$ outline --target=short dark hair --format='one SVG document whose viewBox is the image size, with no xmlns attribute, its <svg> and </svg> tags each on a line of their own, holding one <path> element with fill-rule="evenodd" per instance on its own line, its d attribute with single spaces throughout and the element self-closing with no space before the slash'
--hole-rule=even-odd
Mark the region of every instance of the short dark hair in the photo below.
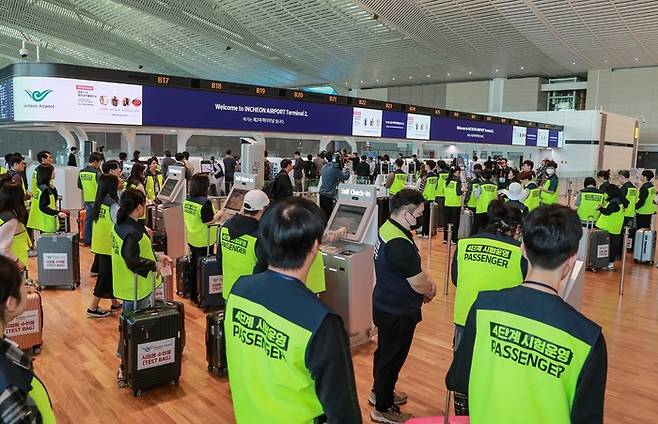
<svg viewBox="0 0 658 424">
<path fill-rule="evenodd" d="M 618 175 L 628 179 L 629 177 L 630 179 L 630 172 L 627 170 L 620 170 L 619 172 L 618 170 Z"/>
<path fill-rule="evenodd" d="M 209 176 L 204 173 L 195 173 L 190 180 L 190 186 L 189 197 L 204 197 L 208 196 L 208 192 L 210 183 Z"/>
<path fill-rule="evenodd" d="M 307 160 L 310 161 L 314 158 L 313 157 L 312 154 L 308 154 L 307 156 Z"/>
<path fill-rule="evenodd" d="M 147 160 L 147 166 L 150 166 L 154 161 L 157 164 L 159 164 L 158 159 L 156 157 L 152 157 Z"/>
<path fill-rule="evenodd" d="M 273 206 L 267 209 L 259 225 L 259 238 L 266 252 L 270 265 L 284 269 L 297 269 L 301 268 L 316 239 L 320 244 L 326 224 L 326 218 L 324 213 L 313 201 L 300 197 L 295 197 L 276 202 Z"/>
<path fill-rule="evenodd" d="M 123 161 L 125 161 L 126 160 L 128 156 L 126 152 L 120 152 L 119 155 L 119 159 Z"/>
<path fill-rule="evenodd" d="M 518 226 L 522 225 L 523 217 L 521 210 L 518 208 L 508 204 L 502 200 L 498 199 L 495 199 L 489 203 L 487 210 L 487 215 L 489 219 L 489 224 L 484 231 L 491 233 L 495 233 L 499 232 L 504 233 L 513 233 Z"/>
<path fill-rule="evenodd" d="M 586 177 L 584 181 L 584 187 L 592 186 L 596 186 L 596 180 L 592 177 Z"/>
<path fill-rule="evenodd" d="M 393 198 L 391 204 L 391 213 L 395 213 L 400 209 L 409 205 L 413 205 L 415 210 L 419 205 L 424 203 L 424 198 L 421 192 L 417 190 L 413 189 L 401 189 Z"/>
<path fill-rule="evenodd" d="M 73 152 L 77 151 L 79 149 L 75 146 L 74 146 L 70 148 L 70 151 Z"/>
<path fill-rule="evenodd" d="M 556 169 L 558 167 L 556 162 L 552 160 L 548 160 L 546 165 L 547 169 L 549 167 Z"/>
<path fill-rule="evenodd" d="M 10 167 L 12 167 L 16 164 L 20 163 L 25 160 L 24 159 L 22 155 L 18 154 L 13 154 L 11 158 L 9 163 Z"/>
<path fill-rule="evenodd" d="M 107 174 L 111 171 L 116 169 L 120 169 L 121 167 L 120 163 L 116 160 L 108 160 L 101 166 L 102 173 Z"/>
<path fill-rule="evenodd" d="M 477 163 L 473 165 L 473 170 L 480 170 L 481 172 L 482 168 L 482 165 L 478 163 Z"/>
<path fill-rule="evenodd" d="M 54 171 L 54 167 L 49 164 L 44 164 L 37 167 L 37 186 L 45 185 L 49 185 Z"/>
<path fill-rule="evenodd" d="M 12 261 L 6 257 L 0 255 L 0 319 L 4 320 L 5 308 L 6 302 L 9 297 L 14 297 L 20 304 L 21 298 L 21 285 L 23 284 L 22 275 L 15 262 Z M 8 323 L 2 322 L 6 325 Z"/>
<path fill-rule="evenodd" d="M 165 157 L 171 157 L 171 151 L 167 150 L 165 150 L 164 153 Z"/>
<path fill-rule="evenodd" d="M 402 167 L 404 164 L 404 160 L 400 158 L 399 158 L 395 160 L 394 164 L 398 167 Z"/>
<path fill-rule="evenodd" d="M 227 155 L 231 155 L 232 151 L 229 149 L 228 149 L 225 154 Z"/>
<path fill-rule="evenodd" d="M 431 170 L 435 169 L 436 167 L 436 162 L 434 160 L 430 159 L 428 160 L 425 161 L 425 162 L 430 169 Z"/>
<path fill-rule="evenodd" d="M 135 150 L 133 153 L 133 157 L 134 159 L 138 159 L 141 153 L 139 150 Z"/>
<path fill-rule="evenodd" d="M 301 155 L 299 151 L 296 151 L 295 150 L 294 155 L 301 156 Z"/>
<path fill-rule="evenodd" d="M 42 161 L 50 156 L 52 156 L 50 152 L 45 150 L 37 153 L 36 158 L 37 158 L 37 162 L 41 163 Z"/>
<path fill-rule="evenodd" d="M 644 170 L 641 175 L 643 176 L 649 181 L 653 179 L 655 175 L 654 174 L 651 170 Z"/>
<path fill-rule="evenodd" d="M 283 169 L 287 168 L 288 166 L 292 164 L 292 162 L 291 160 L 286 158 L 287 159 L 283 159 L 280 164 L 280 168 Z"/>
<path fill-rule="evenodd" d="M 577 252 L 580 239 L 582 235 L 582 224 L 577 214 L 573 209 L 559 205 L 542 205 L 531 212 L 524 221 L 523 234 L 523 241 L 529 262 L 533 266 L 548 270 L 556 269 Z"/>
<path fill-rule="evenodd" d="M 602 178 L 606 180 L 609 180 L 610 176 L 610 170 L 601 170 L 597 173 L 597 177 Z"/>
<path fill-rule="evenodd" d="M 535 175 L 534 171 L 524 171 L 519 173 L 518 178 L 520 181 L 525 180 L 532 180 L 535 176 Z"/>
<path fill-rule="evenodd" d="M 89 155 L 88 162 L 88 163 L 99 162 L 100 162 L 103 160 L 103 156 L 98 152 L 93 152 Z"/>
<path fill-rule="evenodd" d="M 522 166 L 524 165 L 528 165 L 532 171 L 533 167 L 534 169 L 534 162 L 530 160 L 525 160 L 524 162 L 523 160 Z"/>
<path fill-rule="evenodd" d="M 179 162 L 182 162 L 183 158 L 184 160 L 184 155 L 182 153 L 178 152 L 175 155 L 175 160 Z"/>
<path fill-rule="evenodd" d="M 186 160 L 189 159 L 190 155 L 188 151 L 184 151 L 182 152 L 183 156 Z"/>
<path fill-rule="evenodd" d="M 481 175 L 483 179 L 488 180 L 492 178 L 493 173 L 491 169 L 491 168 L 488 168 L 488 167 L 483 170 Z"/>
<path fill-rule="evenodd" d="M 361 158 L 361 160 L 365 161 L 367 159 L 366 155 L 362 155 Z"/>
</svg>

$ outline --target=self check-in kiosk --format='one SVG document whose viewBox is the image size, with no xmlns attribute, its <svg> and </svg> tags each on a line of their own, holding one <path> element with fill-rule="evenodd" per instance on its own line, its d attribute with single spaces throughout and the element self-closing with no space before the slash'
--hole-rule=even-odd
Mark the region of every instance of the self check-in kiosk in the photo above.
<svg viewBox="0 0 658 424">
<path fill-rule="evenodd" d="M 348 231 L 341 240 L 321 247 L 325 269 L 326 291 L 320 294 L 320 298 L 341 316 L 350 339 L 350 345 L 354 347 L 370 341 L 372 334 L 372 294 L 374 283 L 374 246 L 377 240 L 377 219 L 376 188 L 371 185 L 363 185 L 341 184 L 338 189 L 338 199 L 328 223 L 327 229 L 334 231 L 344 227 Z"/>
<path fill-rule="evenodd" d="M 238 213 L 242 210 L 244 199 L 244 197 L 248 191 L 256 188 L 257 176 L 253 174 L 241 173 L 235 173 L 234 178 L 234 183 L 228 196 L 222 207 L 224 213 L 220 222 L 222 224 L 224 223 L 234 215 Z"/>
<path fill-rule="evenodd" d="M 178 258 L 186 255 L 186 240 L 185 227 L 183 224 L 183 203 L 186 197 L 186 188 L 185 171 L 183 167 L 175 166 L 170 166 L 168 175 L 159 192 L 157 198 L 161 203 L 157 205 L 153 219 L 154 230 L 163 231 L 166 236 L 166 252 L 169 257 L 174 258 Z"/>
</svg>

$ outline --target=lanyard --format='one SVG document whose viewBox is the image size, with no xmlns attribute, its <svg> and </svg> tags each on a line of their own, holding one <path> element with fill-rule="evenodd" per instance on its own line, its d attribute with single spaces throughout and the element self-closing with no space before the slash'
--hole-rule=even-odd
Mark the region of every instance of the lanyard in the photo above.
<svg viewBox="0 0 658 424">
<path fill-rule="evenodd" d="M 522 283 L 522 284 L 527 285 L 534 285 L 546 288 L 552 291 L 557 295 L 558 295 L 558 291 L 554 288 L 551 286 L 544 283 L 527 281 Z"/>
</svg>

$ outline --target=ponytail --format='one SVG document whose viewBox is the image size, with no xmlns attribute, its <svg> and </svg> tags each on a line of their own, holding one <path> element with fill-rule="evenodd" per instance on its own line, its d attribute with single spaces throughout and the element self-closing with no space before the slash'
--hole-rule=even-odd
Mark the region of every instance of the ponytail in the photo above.
<svg viewBox="0 0 658 424">
<path fill-rule="evenodd" d="M 446 181 L 450 181 L 454 176 L 455 173 L 457 172 L 461 172 L 461 168 L 460 168 L 457 166 L 451 166 L 449 170 L 449 174 Z"/>
<path fill-rule="evenodd" d="M 488 207 L 487 214 L 490 220 L 490 223 L 485 231 L 491 233 L 501 233 L 513 236 L 516 230 L 517 226 L 521 226 L 523 218 L 522 213 L 518 208 L 509 205 L 499 199 L 491 201 Z"/>
<path fill-rule="evenodd" d="M 117 213 L 117 223 L 120 224 L 126 221 L 128 217 L 139 205 L 143 205 L 146 203 L 146 199 L 145 195 L 141 191 L 129 188 L 124 191 L 121 196 L 120 201 L 120 207 Z"/>
</svg>

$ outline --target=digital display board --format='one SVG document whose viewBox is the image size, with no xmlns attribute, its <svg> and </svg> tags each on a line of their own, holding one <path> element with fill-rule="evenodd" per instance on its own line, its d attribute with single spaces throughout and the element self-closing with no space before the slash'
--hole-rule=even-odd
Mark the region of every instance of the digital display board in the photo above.
<svg viewBox="0 0 658 424">
<path fill-rule="evenodd" d="M 384 110 L 383 117 L 382 137 L 396 139 L 405 139 L 406 137 L 407 114 L 403 112 L 389 111 Z"/>
<path fill-rule="evenodd" d="M 9 121 L 13 120 L 13 105 L 13 79 L 8 79 L 0 82 L 0 121 Z"/>
<path fill-rule="evenodd" d="M 527 129 L 526 127 L 514 126 L 513 128 L 512 141 L 512 145 L 526 146 L 526 139 Z"/>
<path fill-rule="evenodd" d="M 537 142 L 537 146 L 540 147 L 549 147 L 549 130 L 545 129 L 538 129 Z"/>
<path fill-rule="evenodd" d="M 361 136 L 382 137 L 382 125 L 383 111 L 381 110 L 353 107 L 352 131 L 352 135 L 357 136 Z"/>
<path fill-rule="evenodd" d="M 426 115 L 420 115 L 411 113 L 407 113 L 407 121 L 406 138 L 411 139 L 425 140 L 429 140 L 430 136 L 430 125 L 431 117 Z"/>
<path fill-rule="evenodd" d="M 511 144 L 512 134 L 512 126 L 503 124 L 454 118 L 442 117 L 432 117 L 431 123 L 430 136 L 430 140 L 445 141 L 490 144 Z"/>
<path fill-rule="evenodd" d="M 535 127 L 528 127 L 530 128 L 526 128 L 526 146 L 537 146 L 538 129 Z"/>
</svg>

